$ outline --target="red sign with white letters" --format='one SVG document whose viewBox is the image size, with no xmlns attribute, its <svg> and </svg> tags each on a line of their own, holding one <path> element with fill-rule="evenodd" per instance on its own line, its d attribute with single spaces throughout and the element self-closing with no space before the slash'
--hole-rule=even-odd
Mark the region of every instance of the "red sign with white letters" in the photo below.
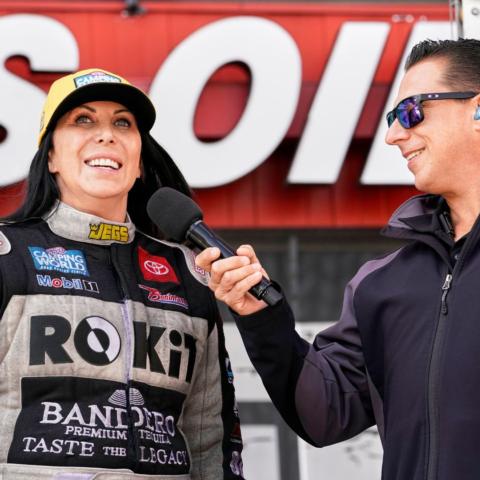
<svg viewBox="0 0 480 480">
<path fill-rule="evenodd" d="M 123 2 L 3 0 L 0 6 L 0 35 L 3 20 L 17 14 L 32 14 L 53 19 L 70 30 L 79 52 L 79 68 L 99 67 L 118 73 L 148 92 L 157 73 L 178 45 L 196 34 L 198 30 L 221 19 L 233 17 L 260 17 L 276 23 L 290 35 L 297 46 L 301 59 L 301 82 L 298 103 L 288 130 L 268 158 L 251 172 L 229 183 L 214 187 L 195 189 L 196 199 L 204 211 L 205 220 L 215 228 L 329 228 L 380 227 L 400 202 L 416 192 L 412 186 L 362 185 L 360 179 L 379 122 L 383 121 L 382 115 L 387 97 L 413 26 L 418 22 L 448 21 L 448 2 L 424 4 L 333 4 L 233 3 L 142 2 L 145 14 L 128 17 L 122 10 Z M 318 87 L 321 83 L 344 22 L 385 22 L 389 28 L 383 49 L 357 123 L 352 135 L 347 139 L 349 146 L 337 178 L 329 184 L 292 184 L 287 181 Z M 214 73 L 204 87 L 195 110 L 192 124 L 196 135 L 205 144 L 222 141 L 233 131 L 246 110 L 254 86 L 248 69 L 240 63 L 229 63 Z M 0 66 L 0 92 L 13 85 L 30 84 L 46 91 L 50 83 L 65 72 L 35 69 L 34 49 L 9 44 L 0 46 L 0 52 L 7 59 L 4 66 Z M 9 140 L 23 143 L 15 133 L 22 125 L 9 125 L 7 114 L 0 112 L 0 158 L 3 170 L 18 159 L 3 156 Z M 0 188 L 0 215 L 10 212 L 19 205 L 24 191 L 24 182 L 19 182 Z M 152 279 L 163 278 L 160 266 L 151 266 L 153 273 L 141 262 L 142 271 Z M 356 87 L 355 72 L 345 72 L 350 76 L 352 89 Z M 184 76 L 194 78 L 195 73 L 185 69 Z M 319 163 L 327 160 L 319 150 Z M 337 102 L 342 102 L 342 96 L 338 95 Z M 12 89 L 10 96 L 18 97 Z"/>
</svg>

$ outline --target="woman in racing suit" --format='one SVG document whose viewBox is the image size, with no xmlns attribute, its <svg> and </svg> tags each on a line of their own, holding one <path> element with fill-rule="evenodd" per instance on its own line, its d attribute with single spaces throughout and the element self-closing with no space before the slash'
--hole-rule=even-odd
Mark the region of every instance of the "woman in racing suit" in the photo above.
<svg viewBox="0 0 480 480">
<path fill-rule="evenodd" d="M 0 477 L 7 479 L 162 479 L 195 480 L 242 479 L 241 436 L 230 367 L 217 306 L 207 286 L 206 273 L 194 265 L 194 253 L 186 246 L 157 239 L 160 234 L 145 212 L 146 201 L 160 186 L 169 186 L 189 195 L 189 188 L 173 161 L 148 133 L 155 120 L 155 110 L 147 96 L 120 76 L 100 69 L 88 69 L 63 77 L 52 84 L 45 103 L 39 139 L 39 149 L 31 164 L 24 203 L 0 225 L 0 420 L 1 424 Z"/>
</svg>

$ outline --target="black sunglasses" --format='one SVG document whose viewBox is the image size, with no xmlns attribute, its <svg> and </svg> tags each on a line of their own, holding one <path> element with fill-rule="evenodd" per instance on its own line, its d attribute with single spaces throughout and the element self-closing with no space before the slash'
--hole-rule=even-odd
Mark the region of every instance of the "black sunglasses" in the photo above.
<svg viewBox="0 0 480 480">
<path fill-rule="evenodd" d="M 402 126 L 406 129 L 412 128 L 420 123 L 424 120 L 424 114 L 422 106 L 422 102 L 429 100 L 456 99 L 467 99 L 475 96 L 479 93 L 468 91 L 470 92 L 452 92 L 432 93 L 420 94 L 408 97 L 399 102 L 397 106 L 386 115 L 388 127 L 390 127 L 397 118 Z"/>
</svg>

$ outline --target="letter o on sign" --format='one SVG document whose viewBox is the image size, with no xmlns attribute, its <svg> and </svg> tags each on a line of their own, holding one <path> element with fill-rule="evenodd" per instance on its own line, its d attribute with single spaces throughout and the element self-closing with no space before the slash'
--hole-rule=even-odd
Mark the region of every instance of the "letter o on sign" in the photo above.
<svg viewBox="0 0 480 480">
<path fill-rule="evenodd" d="M 118 357 L 121 347 L 121 342 L 119 334 L 115 327 L 108 321 L 100 317 L 92 316 L 84 319 L 80 322 L 75 332 L 74 339 L 75 348 L 83 359 L 89 363 L 99 366 L 110 364 Z"/>
<path fill-rule="evenodd" d="M 281 141 L 288 129 L 296 109 L 301 85 L 301 58 L 295 42 L 288 32 L 275 22 L 263 18 L 239 16 L 220 20 L 200 28 L 177 46 L 162 65 L 151 86 L 150 96 L 159 113 L 152 131 L 153 136 L 163 145 L 177 163 L 192 187 L 215 187 L 235 180 L 255 169 L 272 153 Z M 204 143 L 197 138 L 193 129 L 196 106 L 207 81 L 217 69 L 231 62 L 241 62 L 247 65 L 252 75 L 251 91 L 244 113 L 231 133 L 218 142 Z"/>
</svg>

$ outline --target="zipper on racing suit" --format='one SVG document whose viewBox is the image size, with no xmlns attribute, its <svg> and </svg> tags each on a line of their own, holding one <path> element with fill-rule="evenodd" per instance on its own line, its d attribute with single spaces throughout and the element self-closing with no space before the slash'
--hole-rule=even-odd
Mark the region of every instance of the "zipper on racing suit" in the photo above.
<svg viewBox="0 0 480 480">
<path fill-rule="evenodd" d="M 127 458 L 130 463 L 130 466 L 135 472 L 138 461 L 138 440 L 135 434 L 134 421 L 132 415 L 130 401 L 131 373 L 133 362 L 133 340 L 134 336 L 133 327 L 133 319 L 130 314 L 127 302 L 127 297 L 125 288 L 126 282 L 122 275 L 118 260 L 120 246 L 113 244 L 110 249 L 110 260 L 117 279 L 117 285 L 121 294 L 122 300 L 121 308 L 122 316 L 122 320 L 126 337 L 125 356 L 124 369 L 125 367 L 125 376 L 124 380 L 125 384 L 126 406 L 125 405 L 128 429 L 127 442 Z"/>
</svg>

